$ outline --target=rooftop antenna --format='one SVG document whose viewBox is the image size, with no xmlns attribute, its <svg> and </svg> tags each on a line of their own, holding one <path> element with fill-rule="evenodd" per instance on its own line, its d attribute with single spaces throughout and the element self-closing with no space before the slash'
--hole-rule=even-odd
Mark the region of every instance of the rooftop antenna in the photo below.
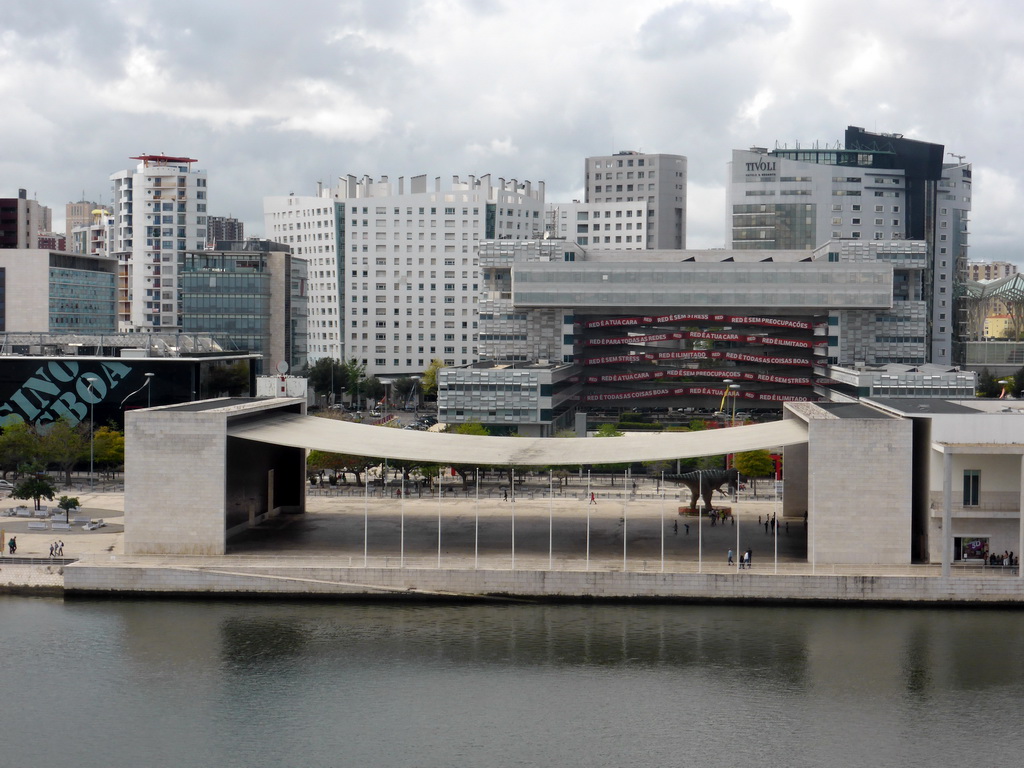
<svg viewBox="0 0 1024 768">
<path fill-rule="evenodd" d="M 963 164 L 964 159 L 967 155 L 958 154 L 951 152 L 947 152 L 947 156 L 948 155 L 957 159 L 959 164 Z"/>
</svg>

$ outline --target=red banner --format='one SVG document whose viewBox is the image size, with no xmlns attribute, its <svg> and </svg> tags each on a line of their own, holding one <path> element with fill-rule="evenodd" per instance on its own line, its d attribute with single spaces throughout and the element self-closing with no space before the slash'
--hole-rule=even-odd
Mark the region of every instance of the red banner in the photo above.
<svg viewBox="0 0 1024 768">
<path fill-rule="evenodd" d="M 815 328 L 815 324 L 808 321 L 768 317 L 724 315 L 720 314 L 671 314 L 659 316 L 647 316 L 623 318 L 609 318 L 591 321 L 583 324 L 587 328 L 618 327 L 679 322 L 711 322 L 725 324 L 758 325 L 772 327 L 808 330 Z"/>
</svg>

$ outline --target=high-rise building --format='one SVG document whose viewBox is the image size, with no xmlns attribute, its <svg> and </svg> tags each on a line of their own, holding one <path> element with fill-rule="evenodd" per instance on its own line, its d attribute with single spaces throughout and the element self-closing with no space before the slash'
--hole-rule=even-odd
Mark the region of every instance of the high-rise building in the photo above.
<svg viewBox="0 0 1024 768">
<path fill-rule="evenodd" d="M 207 175 L 205 171 L 193 169 L 196 159 L 159 155 L 142 155 L 131 159 L 140 161 L 134 170 L 123 170 L 112 174 L 114 227 L 113 252 L 120 261 L 118 317 L 120 330 L 147 332 L 180 330 L 182 313 L 179 277 L 186 250 L 203 250 L 206 240 Z"/>
<path fill-rule="evenodd" d="M 623 151 L 613 155 L 588 157 L 585 161 L 585 203 L 621 204 L 640 203 L 645 206 L 643 247 L 649 249 L 682 249 L 686 247 L 686 214 L 687 158 L 681 155 L 661 154 L 650 154 L 634 151 Z M 589 244 L 594 247 L 619 249 L 625 243 L 626 230 L 615 229 L 614 225 L 626 222 L 604 221 L 606 210 L 602 210 L 601 229 L 578 233 L 589 237 Z M 564 236 L 559 232 L 555 236 Z"/>
<path fill-rule="evenodd" d="M 344 176 L 335 190 L 321 190 L 319 195 L 264 198 L 266 234 L 309 260 L 309 358 L 355 359 L 364 364 L 369 375 L 390 377 L 421 373 L 436 358 L 450 365 L 464 365 L 476 360 L 478 312 L 481 278 L 475 246 L 483 239 L 532 239 L 543 232 L 544 185 L 501 179 L 492 185 L 491 176 L 454 178 L 449 186 L 436 177 L 432 186 L 424 175 L 393 182 Z"/>
<path fill-rule="evenodd" d="M 41 233 L 49 232 L 52 226 L 52 215 L 49 208 L 41 205 L 36 200 L 28 199 L 26 189 L 19 189 L 17 198 L 0 198 L 0 249 L 40 249 L 39 237 Z"/>
<path fill-rule="evenodd" d="M 77 202 L 70 202 L 66 204 L 65 223 L 65 240 L 70 249 L 75 247 L 73 233 L 76 228 L 89 226 L 94 223 L 95 211 L 104 209 L 104 205 L 83 199 Z"/>
<path fill-rule="evenodd" d="M 927 317 L 926 359 L 919 361 L 950 365 L 957 357 L 957 343 L 966 333 L 967 314 L 959 302 L 960 288 L 967 278 L 968 218 L 971 206 L 971 166 L 958 155 L 956 163 L 944 163 L 944 145 L 908 139 L 901 135 L 872 133 L 857 127 L 846 129 L 845 146 L 733 150 L 727 193 L 728 239 L 732 248 L 767 250 L 787 249 L 812 250 L 828 242 L 845 240 L 890 243 L 906 240 L 924 241 L 926 249 L 924 269 L 900 274 L 900 262 L 891 249 L 878 248 L 879 259 L 889 259 L 900 278 L 918 281 L 908 291 L 921 297 Z"/>
<path fill-rule="evenodd" d="M 208 248 L 216 248 L 218 242 L 241 242 L 245 240 L 244 229 L 244 223 L 234 217 L 210 216 L 207 219 L 207 238 L 206 242 Z"/>
<path fill-rule="evenodd" d="M 292 255 L 288 246 L 256 238 L 239 242 L 220 242 L 217 250 L 190 251 L 185 254 L 184 269 L 180 276 L 183 302 L 183 329 L 185 333 L 209 335 L 224 349 L 262 354 L 262 359 L 256 365 L 256 373 L 274 374 L 279 363 L 286 362 L 290 370 L 301 370 L 306 364 L 307 342 L 307 260 Z"/>
</svg>

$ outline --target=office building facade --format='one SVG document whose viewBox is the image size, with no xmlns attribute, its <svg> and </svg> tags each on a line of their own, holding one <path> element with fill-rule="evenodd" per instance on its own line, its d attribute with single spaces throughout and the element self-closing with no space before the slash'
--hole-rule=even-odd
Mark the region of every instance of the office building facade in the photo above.
<svg viewBox="0 0 1024 768">
<path fill-rule="evenodd" d="M 36 249 L 44 247 L 40 243 L 40 234 L 49 232 L 52 226 L 52 215 L 50 209 L 29 198 L 25 189 L 19 189 L 17 198 L 0 198 L 0 249 Z"/>
<path fill-rule="evenodd" d="M 16 250 L 0 250 L 0 332 L 112 333 L 116 330 L 115 309 L 117 264 L 114 260 L 40 249 L 20 249 Z"/>
<path fill-rule="evenodd" d="M 186 251 L 181 278 L 184 333 L 209 335 L 225 350 L 260 354 L 263 358 L 254 365 L 257 374 L 274 374 L 281 362 L 287 364 L 289 370 L 301 370 L 306 366 L 307 344 L 307 260 L 291 255 L 288 246 L 265 240 L 252 239 L 235 243 L 221 242 L 216 250 Z"/>
<path fill-rule="evenodd" d="M 966 310 L 958 298 L 968 277 L 967 256 L 972 187 L 971 166 L 958 156 L 956 163 L 944 163 L 944 146 L 910 139 L 900 135 L 872 133 L 856 127 L 847 128 L 844 147 L 755 148 L 733 151 L 727 189 L 727 229 L 731 247 L 738 250 L 816 249 L 828 241 L 846 240 L 890 243 L 904 239 L 925 242 L 924 298 L 927 314 L 926 361 L 944 365 L 952 364 L 967 327 Z"/>
</svg>

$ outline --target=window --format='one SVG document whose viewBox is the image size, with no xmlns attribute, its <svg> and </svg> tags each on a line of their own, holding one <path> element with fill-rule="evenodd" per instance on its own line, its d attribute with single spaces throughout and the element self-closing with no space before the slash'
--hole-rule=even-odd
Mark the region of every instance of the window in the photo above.
<svg viewBox="0 0 1024 768">
<path fill-rule="evenodd" d="M 979 506 L 980 470 L 971 469 L 969 470 L 964 470 L 963 479 L 963 506 Z"/>
</svg>

